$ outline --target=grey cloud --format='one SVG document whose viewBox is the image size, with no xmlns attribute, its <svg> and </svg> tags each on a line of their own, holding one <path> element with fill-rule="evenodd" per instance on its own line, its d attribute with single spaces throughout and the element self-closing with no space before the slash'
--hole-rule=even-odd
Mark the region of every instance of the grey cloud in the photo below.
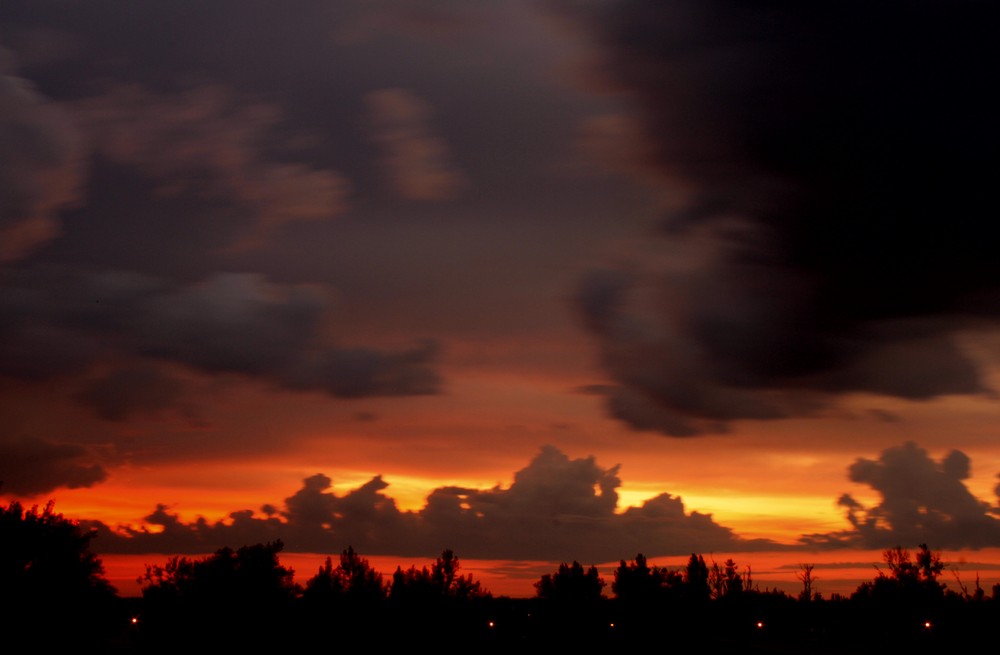
<svg viewBox="0 0 1000 655">
<path fill-rule="evenodd" d="M 48 271 L 20 271 L 0 292 L 0 316 L 4 317 L 3 343 L 0 375 L 41 379 L 62 374 L 85 372 L 94 366 L 99 355 L 158 360 L 190 367 L 207 374 L 233 373 L 259 378 L 288 389 L 318 391 L 337 397 L 352 397 L 433 394 L 440 391 L 441 379 L 432 366 L 438 351 L 432 342 L 421 343 L 408 350 L 390 351 L 334 345 L 323 335 L 333 317 L 330 300 L 322 288 L 314 285 L 278 285 L 257 274 L 219 273 L 193 285 L 175 286 L 156 279 L 125 272 L 78 275 Z M 102 380 L 93 381 L 81 398 L 104 415 L 116 416 L 130 405 L 151 409 L 159 403 L 135 389 L 131 398 L 108 401 L 108 392 L 143 369 L 145 381 L 163 392 L 177 389 L 162 373 L 150 375 L 149 368 L 128 363 Z"/>
<path fill-rule="evenodd" d="M 151 299 L 133 325 L 138 350 L 147 355 L 184 363 L 209 372 L 229 372 L 266 377 L 287 388 L 301 390 L 319 390 L 338 397 L 433 394 L 440 390 L 440 378 L 430 366 L 437 352 L 433 344 L 425 343 L 407 351 L 387 352 L 364 348 L 334 347 L 321 341 L 321 332 L 329 318 L 329 302 L 320 288 L 311 285 L 283 286 L 270 283 L 261 276 L 250 274 L 219 274 L 197 285 Z"/>
<path fill-rule="evenodd" d="M 85 170 L 82 145 L 69 115 L 39 93 L 32 83 L 8 71 L 0 60 L 0 143 L 4 144 L 0 152 L 0 264 L 24 258 L 60 233 L 60 212 L 79 202 Z M 0 48 L 0 59 L 5 54 Z"/>
<path fill-rule="evenodd" d="M 286 381 L 289 388 L 318 389 L 338 397 L 357 398 L 375 395 L 411 395 L 434 394 L 440 391 L 442 382 L 439 375 L 430 365 L 437 358 L 439 347 L 435 341 L 425 340 L 408 350 L 388 353 L 365 348 L 340 348 L 322 353 L 299 364 Z"/>
<path fill-rule="evenodd" d="M 612 279 L 606 271 L 583 281 L 576 301 L 584 324 L 597 337 L 606 367 L 618 386 L 609 398 L 613 413 L 634 426 L 680 436 L 712 431 L 731 420 L 813 415 L 845 393 L 866 392 L 909 399 L 990 392 L 979 366 L 953 340 L 964 329 L 996 328 L 1000 313 L 1000 263 L 988 245 L 998 238 L 996 225 L 981 218 L 994 212 L 993 181 L 998 140 L 994 117 L 1000 109 L 988 82 L 998 61 L 988 25 L 1000 17 L 995 6 L 981 3 L 926 2 L 914 7 L 849 2 L 753 7 L 727 0 L 647 2 L 624 0 L 598 3 L 551 3 L 583 25 L 594 39 L 596 70 L 633 101 L 647 139 L 636 155 L 648 169 L 692 199 L 689 206 L 666 217 L 661 236 L 661 261 L 633 261 L 626 281 Z M 703 257 L 698 267 L 670 263 L 693 252 Z"/>
<path fill-rule="evenodd" d="M 368 93 L 365 99 L 370 115 L 372 139 L 382 150 L 381 158 L 385 172 L 396 192 L 403 198 L 417 200 L 440 200 L 454 197 L 465 184 L 465 178 L 453 164 L 447 143 L 431 129 L 431 109 L 425 101 L 408 89 L 400 88 L 389 88 Z"/>
<path fill-rule="evenodd" d="M 60 487 L 76 488 L 92 486 L 101 482 L 107 477 L 105 470 L 85 448 L 76 444 L 62 443 L 36 438 L 0 439 L 0 492 L 17 496 L 36 496 Z"/>
<path fill-rule="evenodd" d="M 149 366 L 133 366 L 112 371 L 90 382 L 78 395 L 79 400 L 94 409 L 98 416 L 113 421 L 121 421 L 135 414 L 154 414 L 159 411 L 176 405 L 182 395 L 183 385 L 179 380 L 155 367 Z"/>
<path fill-rule="evenodd" d="M 272 284 L 258 274 L 221 273 L 195 284 L 147 299 L 138 306 L 139 313 L 124 324 L 134 336 L 137 350 L 151 356 L 183 362 L 204 370 L 258 375 L 269 372 L 283 372 L 296 361 L 303 346 L 313 341 L 323 321 L 327 302 L 318 288 L 306 286 L 288 287 Z"/>
<path fill-rule="evenodd" d="M 617 515 L 618 466 L 603 470 L 592 458 L 571 459 L 554 447 L 544 447 L 528 466 L 517 472 L 510 487 L 483 490 L 444 486 L 431 492 L 422 511 L 400 511 L 385 491 L 389 484 L 379 476 L 340 497 L 330 491 L 331 479 L 320 473 L 304 480 L 303 487 L 284 501 L 284 511 L 270 505 L 262 518 L 247 510 L 232 513 L 228 519 L 211 524 L 202 519 L 186 524 L 160 506 L 145 522 L 165 529 L 158 531 L 129 528 L 114 530 L 103 524 L 95 524 L 103 535 L 94 545 L 103 552 L 200 552 L 223 544 L 248 543 L 281 537 L 289 550 L 299 552 L 336 552 L 351 544 L 361 552 L 374 555 L 427 556 L 449 547 L 467 557 L 513 559 L 563 559 L 571 557 L 594 561 L 610 561 L 638 551 L 670 556 L 710 550 L 752 550 L 779 547 L 769 541 L 741 539 L 706 514 L 686 512 L 681 499 L 666 493 Z"/>
<path fill-rule="evenodd" d="M 160 195 L 171 196 L 189 192 L 208 200 L 229 200 L 246 211 L 252 227 L 232 246 L 238 249 L 261 246 L 274 231 L 289 223 L 326 220 L 346 211 L 351 184 L 339 173 L 302 163 L 277 160 L 268 154 L 268 137 L 282 119 L 277 107 L 244 99 L 225 87 L 209 85 L 195 86 L 176 94 L 153 93 L 137 85 L 118 85 L 101 95 L 67 104 L 89 137 L 92 149 L 117 164 L 134 167 L 154 181 Z"/>
<path fill-rule="evenodd" d="M 858 458 L 848 470 L 851 481 L 868 485 L 883 497 L 880 503 L 868 508 L 848 494 L 844 494 L 837 503 L 846 509 L 846 517 L 853 529 L 826 535 L 808 535 L 802 542 L 816 546 L 858 546 L 868 548 L 886 548 L 894 545 L 927 543 L 939 548 L 977 548 L 1000 545 L 1000 520 L 994 517 L 996 508 L 976 498 L 963 483 L 971 475 L 971 463 L 968 455 L 953 449 L 939 461 L 932 459 L 926 450 L 910 441 L 899 446 L 885 449 L 877 460 Z"/>
</svg>

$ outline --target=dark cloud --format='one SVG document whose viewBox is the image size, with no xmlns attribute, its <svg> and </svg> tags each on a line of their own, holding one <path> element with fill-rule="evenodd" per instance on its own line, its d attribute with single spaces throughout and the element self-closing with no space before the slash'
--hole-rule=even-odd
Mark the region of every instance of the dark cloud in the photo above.
<svg viewBox="0 0 1000 655">
<path fill-rule="evenodd" d="M 178 402 L 183 390 L 183 385 L 179 380 L 152 366 L 134 366 L 113 371 L 92 381 L 80 393 L 78 397 L 84 403 L 93 408 L 96 413 L 103 418 L 114 421 L 121 421 L 137 413 L 153 414 L 160 410 L 174 406 Z"/>
<path fill-rule="evenodd" d="M 232 246 L 238 249 L 263 247 L 275 231 L 286 224 L 330 219 L 345 211 L 351 184 L 339 173 L 299 162 L 279 160 L 268 153 L 268 138 L 282 119 L 278 107 L 238 97 L 234 91 L 218 85 L 197 85 L 175 94 L 157 94 L 137 85 L 117 85 L 101 95 L 79 100 L 68 106 L 87 135 L 93 151 L 118 165 L 133 167 L 155 182 L 157 196 L 176 196 L 187 192 L 208 200 L 223 199 L 234 203 L 245 213 L 251 228 Z"/>
<path fill-rule="evenodd" d="M 84 160 L 81 140 L 69 115 L 38 92 L 33 83 L 7 70 L 6 53 L 0 46 L 0 142 L 3 146 L 0 150 L 0 264 L 11 262 L 25 257 L 60 233 L 59 211 L 79 202 L 84 172 Z"/>
<path fill-rule="evenodd" d="M 980 548 L 1000 545 L 1000 521 L 995 517 L 997 509 L 973 496 L 963 482 L 971 476 L 971 462 L 966 454 L 953 449 L 939 461 L 934 461 L 924 449 L 911 442 L 884 450 L 877 461 L 859 457 L 848 470 L 851 481 L 868 485 L 882 496 L 881 502 L 869 508 L 846 493 L 837 502 L 846 509 L 846 518 L 852 526 L 851 530 L 825 535 L 811 535 L 804 537 L 803 542 L 815 546 L 860 546 L 866 548 L 884 548 L 896 545 L 926 543 L 938 548 Z"/>
<path fill-rule="evenodd" d="M 17 496 L 33 496 L 45 493 L 60 487 L 76 488 L 92 486 L 101 482 L 106 478 L 106 473 L 100 464 L 94 462 L 95 458 L 83 446 L 34 438 L 0 440 L 0 492 Z"/>
<path fill-rule="evenodd" d="M 189 367 L 207 374 L 240 374 L 265 380 L 288 389 L 323 392 L 336 397 L 357 397 L 431 394 L 439 392 L 441 380 L 432 366 L 437 350 L 433 343 L 421 343 L 409 350 L 391 351 L 333 345 L 324 337 L 333 312 L 328 295 L 316 285 L 277 285 L 256 274 L 220 273 L 193 285 L 177 286 L 157 279 L 126 272 L 105 272 L 81 276 L 42 269 L 13 272 L 0 293 L 0 315 L 4 320 L 0 375 L 39 379 L 88 370 L 109 355 L 160 360 Z M 177 386 L 161 373 L 151 374 L 149 369 L 130 365 L 90 385 L 81 398 L 107 417 L 119 416 L 127 407 L 153 409 L 169 400 L 163 395 L 158 402 L 151 394 L 177 395 Z M 148 389 L 133 388 L 128 397 L 109 398 L 122 385 L 135 380 L 138 370 Z"/>
<path fill-rule="evenodd" d="M 953 339 L 963 329 L 995 328 L 1000 314 L 1000 263 L 989 246 L 998 239 L 993 190 L 1000 134 L 994 120 L 1000 109 L 990 83 L 1000 59 L 989 27 L 999 16 L 997 7 L 979 2 L 864 3 L 856 2 L 749 5 L 726 0 L 649 2 L 554 3 L 580 19 L 599 44 L 600 73 L 614 88 L 633 98 L 647 137 L 641 152 L 645 163 L 692 200 L 664 221 L 659 260 L 635 262 L 626 279 L 601 272 L 585 280 L 577 301 L 585 325 L 599 338 L 606 366 L 621 389 L 610 394 L 614 413 L 633 425 L 680 436 L 717 430 L 721 421 L 811 414 L 842 393 L 867 392 L 912 399 L 988 391 L 982 373 Z"/>
<path fill-rule="evenodd" d="M 366 97 L 372 130 L 371 138 L 382 150 L 382 164 L 394 190 L 402 197 L 417 200 L 439 200 L 454 197 L 465 183 L 465 177 L 453 166 L 447 144 L 431 127 L 431 109 L 425 101 L 408 89 L 390 88 L 371 92 Z"/>
<path fill-rule="evenodd" d="M 336 552 L 350 545 L 364 553 L 406 556 L 429 556 L 447 547 L 474 558 L 555 560 L 570 557 L 592 561 L 611 561 L 634 552 L 674 555 L 717 550 L 755 550 L 778 547 L 769 541 L 743 540 L 705 514 L 686 511 L 680 498 L 665 493 L 618 514 L 618 468 L 601 469 L 592 458 L 571 459 L 554 447 L 544 447 L 528 466 L 517 472 L 510 487 L 483 490 L 444 486 L 431 492 L 422 511 L 400 511 L 393 500 L 383 492 L 389 485 L 379 476 L 340 497 L 331 491 L 332 480 L 321 473 L 306 479 L 301 489 L 285 500 L 283 511 L 271 505 L 262 509 L 262 518 L 247 510 L 232 513 L 226 520 L 210 523 L 202 519 L 185 524 L 162 505 L 144 521 L 151 528 L 113 530 L 102 524 L 94 524 L 103 536 L 96 542 L 101 552 L 205 552 L 226 544 L 282 539 L 290 550 L 300 552 Z"/>
</svg>

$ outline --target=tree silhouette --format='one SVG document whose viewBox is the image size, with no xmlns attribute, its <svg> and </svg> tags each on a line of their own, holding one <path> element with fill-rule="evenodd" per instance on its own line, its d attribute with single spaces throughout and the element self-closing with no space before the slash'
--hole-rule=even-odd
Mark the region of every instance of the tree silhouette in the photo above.
<svg viewBox="0 0 1000 655">
<path fill-rule="evenodd" d="M 198 638 L 206 641 L 206 647 L 245 647 L 277 644 L 289 620 L 293 601 L 300 591 L 293 581 L 293 570 L 280 565 L 277 557 L 284 544 L 280 540 L 273 542 L 244 546 L 236 550 L 225 546 L 204 559 L 195 560 L 179 556 L 171 557 L 163 566 L 147 565 L 144 575 L 139 578 L 144 600 L 144 628 L 150 643 L 168 650 L 188 640 Z"/>
<path fill-rule="evenodd" d="M 387 590 L 382 574 L 373 569 L 366 558 L 361 557 L 351 546 L 341 553 L 337 565 L 328 557 L 315 575 L 306 581 L 301 598 L 302 610 L 297 618 L 299 622 L 297 632 L 306 644 L 324 639 L 332 629 L 342 635 L 360 636 L 376 627 L 376 622 L 384 620 Z"/>
<path fill-rule="evenodd" d="M 466 652 L 473 641 L 481 642 L 483 635 L 488 629 L 484 605 L 492 596 L 470 575 L 459 575 L 460 563 L 452 550 L 445 550 L 432 564 L 430 568 L 412 566 L 406 570 L 396 567 L 389 590 L 389 603 L 391 620 L 397 629 L 391 637 L 397 647 L 409 647 L 414 642 L 425 641 L 439 651 Z"/>
<path fill-rule="evenodd" d="M 930 550 L 926 544 L 919 544 L 918 551 L 915 560 L 915 564 L 923 581 L 929 584 L 934 585 L 938 584 L 937 579 L 943 570 L 944 566 L 940 558 L 940 555 Z"/>
<path fill-rule="evenodd" d="M 709 586 L 714 598 L 730 598 L 738 595 L 750 587 L 749 570 L 745 577 L 740 575 L 734 560 L 730 558 L 721 566 L 714 561 L 709 572 Z"/>
<path fill-rule="evenodd" d="M 37 645 L 66 647 L 81 639 L 103 652 L 176 653 L 180 648 L 197 652 L 253 652 L 310 647 L 334 635 L 345 642 L 377 638 L 387 650 L 432 648 L 437 652 L 506 652 L 526 648 L 582 651 L 641 648 L 666 635 L 678 652 L 744 648 L 749 652 L 954 652 L 974 647 L 995 623 L 1000 602 L 1000 584 L 989 599 L 976 581 L 977 594 L 951 592 L 940 580 L 945 567 L 939 554 L 923 544 L 913 553 L 898 545 L 883 552 L 883 567 L 848 598 L 835 594 L 826 600 L 814 590 L 813 564 L 800 564 L 800 600 L 783 592 L 756 589 L 732 558 L 707 566 L 703 557 L 692 553 L 682 573 L 652 565 L 641 552 L 631 561 L 621 560 L 614 572 L 613 599 L 603 597 L 605 584 L 596 567 L 566 562 L 536 582 L 534 599 L 493 598 L 471 575 L 463 575 L 455 553 L 447 549 L 427 567 L 396 568 L 389 585 L 352 546 L 325 562 L 301 589 L 293 582 L 293 571 L 278 562 L 282 541 L 220 550 L 204 558 L 171 557 L 162 565 L 148 565 L 140 579 L 143 594 L 132 630 L 111 629 L 126 607 L 104 578 L 100 562 L 88 548 L 93 535 L 54 512 L 52 504 L 25 510 L 18 502 L 0 507 L 0 591 L 5 607 L 0 623 L 23 634 L 31 634 Z"/>
<path fill-rule="evenodd" d="M 48 595 L 54 592 L 82 598 L 109 592 L 111 588 L 105 579 L 102 563 L 88 547 L 95 533 L 83 531 L 76 522 L 67 519 L 54 511 L 54 503 L 50 501 L 40 512 L 37 505 L 26 511 L 18 501 L 12 501 L 5 507 L 0 507 L 0 586 L 5 592 Z"/>
<path fill-rule="evenodd" d="M 889 571 L 888 575 L 880 570 L 873 586 L 886 593 L 906 593 L 917 596 L 940 597 L 946 587 L 938 579 L 944 567 L 939 555 L 928 548 L 926 544 L 920 544 L 916 557 L 912 559 L 908 550 L 898 545 L 883 551 L 883 559 Z"/>
<path fill-rule="evenodd" d="M 699 603 L 707 601 L 710 597 L 711 593 L 711 588 L 709 582 L 709 570 L 703 556 L 692 553 L 689 559 L 684 574 L 685 594 L 689 601 Z"/>
<path fill-rule="evenodd" d="M 806 602 L 813 600 L 813 587 L 817 577 L 813 573 L 815 566 L 814 564 L 799 564 L 800 570 L 795 576 L 803 583 L 803 588 L 799 595 L 799 599 Z"/>
<path fill-rule="evenodd" d="M 481 598 L 489 595 L 471 575 L 462 576 L 458 574 L 460 563 L 452 550 L 445 550 L 435 561 L 429 569 L 425 566 L 418 569 L 414 565 L 405 571 L 399 566 L 394 573 L 389 592 L 390 598 L 398 602 L 406 602 L 433 601 L 446 598 L 461 599 Z"/>
<path fill-rule="evenodd" d="M 544 574 L 535 584 L 537 596 L 543 599 L 572 604 L 594 603 L 601 599 L 605 582 L 600 576 L 596 566 L 592 566 L 585 571 L 583 567 L 579 562 L 574 560 L 571 564 L 562 563 L 555 574 Z"/>
<path fill-rule="evenodd" d="M 279 540 L 274 542 L 244 546 L 236 550 L 225 546 L 201 561 L 179 556 L 171 557 L 164 566 L 147 565 L 145 574 L 139 578 L 145 596 L 163 595 L 181 597 L 193 601 L 209 600 L 213 602 L 222 601 L 247 604 L 289 599 L 297 592 L 293 580 L 293 571 L 279 564 L 277 554 L 283 549 L 283 543 Z"/>
<path fill-rule="evenodd" d="M 343 603 L 355 608 L 370 608 L 385 600 L 387 592 L 382 575 L 370 566 L 368 560 L 356 553 L 351 546 L 340 554 L 338 566 L 334 567 L 331 558 L 327 557 L 324 564 L 315 575 L 307 581 L 303 593 L 303 599 L 309 603 L 330 606 Z"/>
<path fill-rule="evenodd" d="M 655 566 L 650 567 L 645 556 L 639 552 L 631 563 L 622 560 L 614 572 L 614 579 L 611 588 L 617 599 L 634 608 L 645 607 L 663 602 L 671 593 L 680 590 L 683 585 L 683 579 L 680 573 Z"/>
<path fill-rule="evenodd" d="M 883 551 L 883 560 L 888 569 L 888 573 L 880 569 L 872 581 L 862 583 L 851 596 L 852 605 L 862 612 L 867 633 L 897 642 L 914 639 L 920 634 L 927 631 L 926 626 L 935 626 L 946 608 L 945 585 L 938 580 L 943 567 L 938 554 L 931 551 L 925 544 L 921 544 L 915 561 L 908 550 L 898 545 Z"/>
<path fill-rule="evenodd" d="M 575 559 L 571 564 L 561 563 L 555 573 L 544 574 L 535 584 L 539 620 L 546 628 L 545 638 L 547 647 L 570 648 L 592 648 L 607 636 L 607 628 L 611 622 L 606 614 L 607 607 L 602 594 L 605 583 L 594 565 L 586 569 Z"/>
<path fill-rule="evenodd" d="M 112 618 L 118 604 L 115 592 L 105 578 L 102 563 L 89 548 L 95 533 L 83 531 L 77 523 L 54 511 L 54 503 L 50 501 L 40 511 L 37 505 L 26 511 L 18 501 L 12 501 L 6 506 L 0 506 L 0 596 L 3 600 L 3 620 L 39 640 L 38 646 L 63 640 L 93 638 L 107 634 L 110 628 L 107 621 Z"/>
</svg>

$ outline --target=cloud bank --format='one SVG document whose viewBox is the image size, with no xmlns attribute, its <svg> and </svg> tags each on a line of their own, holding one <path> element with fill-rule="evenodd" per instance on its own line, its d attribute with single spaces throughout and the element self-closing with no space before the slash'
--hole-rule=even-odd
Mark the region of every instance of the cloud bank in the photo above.
<svg viewBox="0 0 1000 655">
<path fill-rule="evenodd" d="M 234 511 L 227 519 L 212 523 L 200 518 L 187 524 L 161 504 L 145 520 L 146 528 L 115 528 L 99 523 L 89 523 L 100 532 L 94 547 L 105 553 L 125 552 L 190 553 L 210 552 L 221 545 L 282 539 L 291 552 L 338 552 L 349 546 L 369 555 L 431 556 L 448 547 L 468 558 L 495 559 L 552 560 L 574 558 L 590 561 L 610 561 L 639 552 L 657 555 L 681 555 L 696 551 L 760 550 L 779 546 L 766 540 L 744 540 L 699 511 L 686 512 L 681 498 L 666 493 L 617 513 L 618 468 L 603 469 L 591 458 L 571 459 L 553 446 L 543 447 L 529 465 L 517 472 L 508 488 L 474 489 L 444 486 L 431 492 L 422 511 L 400 511 L 393 500 L 383 493 L 389 485 L 379 476 L 340 497 L 330 491 L 332 480 L 320 473 L 304 480 L 302 488 L 285 500 L 282 507 L 264 506 L 259 513 L 249 510 Z"/>
<path fill-rule="evenodd" d="M 879 504 L 867 508 L 846 493 L 838 501 L 850 527 L 836 532 L 804 535 L 791 545 L 764 539 L 745 539 L 713 519 L 712 515 L 686 509 L 681 498 L 666 492 L 630 508 L 618 508 L 619 467 L 601 468 L 592 457 L 572 459 L 553 446 L 544 446 L 527 466 L 515 473 L 511 486 L 482 489 L 443 486 L 430 493 L 420 511 L 401 511 L 385 492 L 389 485 L 380 475 L 340 496 L 331 491 L 332 479 L 320 473 L 303 480 L 303 486 L 280 505 L 234 511 L 226 519 L 210 522 L 202 517 L 186 524 L 163 503 L 144 519 L 143 527 L 109 526 L 99 522 L 84 522 L 100 534 L 94 546 L 102 553 L 205 553 L 224 545 L 236 546 L 281 538 L 290 552 L 338 553 L 349 546 L 369 555 L 432 556 L 447 547 L 475 559 L 612 561 L 641 552 L 655 558 L 695 553 L 835 549 L 880 549 L 900 545 L 913 547 L 923 542 L 936 549 L 1000 547 L 1000 507 L 976 499 L 962 482 L 970 476 L 970 458 L 955 449 L 936 462 L 912 441 L 885 450 L 877 460 L 858 458 L 849 468 L 850 481 L 868 484 L 883 497 Z"/>
</svg>

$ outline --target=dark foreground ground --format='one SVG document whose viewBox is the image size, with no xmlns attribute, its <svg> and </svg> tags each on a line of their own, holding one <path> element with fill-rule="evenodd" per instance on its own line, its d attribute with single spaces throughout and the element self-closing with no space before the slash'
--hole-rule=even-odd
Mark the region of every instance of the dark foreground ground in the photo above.
<svg viewBox="0 0 1000 655">
<path fill-rule="evenodd" d="M 912 608 L 865 607 L 845 600 L 804 603 L 795 601 L 713 604 L 702 607 L 673 607 L 669 612 L 658 608 L 628 607 L 611 600 L 590 606 L 558 606 L 535 599 L 487 598 L 461 604 L 445 603 L 403 608 L 386 605 L 361 611 L 351 607 L 323 608 L 290 607 L 284 612 L 219 606 L 181 607 L 153 611 L 139 599 L 121 599 L 84 625 L 30 625 L 37 646 L 86 647 L 86 652 L 129 653 L 249 653 L 323 647 L 328 650 L 363 648 L 378 651 L 428 649 L 436 653 L 593 652 L 638 652 L 650 650 L 672 653 L 713 652 L 834 655 L 844 653 L 950 653 L 982 650 L 984 644 L 996 643 L 993 632 L 1000 616 L 995 602 L 966 603 L 922 617 Z M 24 635 L 30 626 L 7 626 Z"/>
</svg>

